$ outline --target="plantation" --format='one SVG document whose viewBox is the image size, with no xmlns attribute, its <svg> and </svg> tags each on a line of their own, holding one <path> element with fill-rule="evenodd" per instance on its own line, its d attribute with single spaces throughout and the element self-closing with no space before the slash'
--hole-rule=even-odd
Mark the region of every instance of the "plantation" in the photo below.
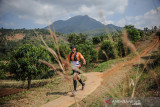
<svg viewBox="0 0 160 107">
<path fill-rule="evenodd" d="M 70 75 L 72 74 L 71 68 L 67 64 L 66 60 L 68 55 L 71 51 L 69 46 L 75 45 L 78 52 L 82 53 L 86 61 L 86 66 L 82 66 L 81 70 L 85 73 L 92 72 L 104 72 L 110 69 L 115 66 L 131 59 L 136 56 L 136 54 L 131 47 L 126 46 L 124 42 L 123 35 L 123 31 L 114 32 L 110 34 L 103 34 L 95 36 L 79 33 L 64 34 L 51 32 L 47 30 L 38 29 L 32 30 L 18 29 L 20 30 L 5 29 L 1 29 L 1 49 L 0 76 L 1 81 L 5 81 L 0 84 L 1 92 L 8 88 L 15 89 L 10 94 L 10 91 L 6 91 L 6 95 L 1 95 L 4 97 L 0 99 L 2 105 L 5 105 L 9 101 L 15 100 L 17 96 L 21 97 L 25 99 L 28 95 L 26 94 L 32 92 L 32 89 L 36 92 L 32 94 L 34 96 L 35 94 L 40 92 L 41 88 L 45 88 L 48 91 L 44 91 L 43 94 L 48 93 L 47 96 L 52 94 L 51 90 L 52 91 L 61 90 L 60 84 L 63 87 L 67 87 L 67 89 L 62 89 L 63 91 L 61 94 L 57 93 L 58 96 L 49 97 L 48 100 L 40 104 L 45 104 L 51 100 L 56 99 L 60 97 L 60 95 L 64 95 L 71 91 L 71 85 L 69 81 L 72 80 Z M 150 36 L 153 31 L 146 32 L 138 29 L 131 25 L 127 25 L 125 26 L 129 39 L 135 46 L 138 42 L 142 43 L 137 49 L 138 53 L 140 53 L 146 48 L 150 46 L 153 39 L 154 42 L 155 37 Z M 120 95 L 119 94 L 108 90 L 103 91 L 103 89 L 107 87 L 105 83 L 104 87 L 103 85 L 96 89 L 101 91 L 101 94 L 97 94 L 100 98 L 93 97 L 96 103 L 90 102 L 89 101 L 93 94 L 87 97 L 82 101 L 87 101 L 87 106 L 94 106 L 98 104 L 100 106 L 104 104 L 99 100 L 103 97 L 110 96 L 114 97 L 112 95 L 107 93 L 113 93 L 115 97 Z M 141 78 L 138 82 L 140 85 L 135 88 L 140 91 L 134 92 L 135 96 L 139 96 L 137 94 L 142 92 L 139 88 L 141 88 L 142 81 L 146 81 L 146 83 L 151 84 L 144 89 L 149 96 L 148 90 L 157 88 L 157 82 L 155 83 L 153 79 L 143 72 L 145 74 L 141 74 Z M 123 96 L 130 97 L 133 92 L 133 87 L 129 87 L 132 88 L 128 90 L 120 84 L 118 90 L 116 86 L 115 87 L 116 92 L 121 92 L 126 89 L 126 91 Z M 155 69 L 155 74 L 159 75 L 157 71 L 159 63 L 158 57 L 154 60 L 147 66 L 152 66 L 152 69 Z M 142 68 L 135 66 L 133 70 L 130 71 L 130 75 L 134 76 L 128 79 L 135 79 L 134 71 L 140 72 L 143 71 L 145 64 Z M 18 40 L 7 40 L 6 35 L 11 36 L 13 39 L 15 34 L 21 34 L 26 35 Z M 129 81 L 126 77 L 126 81 L 119 80 L 121 84 L 121 82 L 127 85 Z M 148 83 L 147 78 L 152 79 L 152 83 Z M 83 80 L 88 80 L 83 75 Z M 108 82 L 113 80 L 103 79 Z M 148 38 L 150 37 L 151 41 L 149 44 Z M 147 45 L 143 47 L 143 42 Z M 56 96 L 56 91 L 52 93 Z M 54 79 L 59 78 L 59 81 Z M 46 96 L 43 95 L 43 98 L 46 98 Z M 64 80 L 66 82 L 61 84 Z M 37 97 L 30 97 L 34 99 Z M 157 31 L 157 35 L 159 34 Z M 155 80 L 158 81 L 158 79 Z"/>
<path fill-rule="evenodd" d="M 0 107 L 160 107 L 160 24 L 160 0 L 0 0 Z"/>
</svg>

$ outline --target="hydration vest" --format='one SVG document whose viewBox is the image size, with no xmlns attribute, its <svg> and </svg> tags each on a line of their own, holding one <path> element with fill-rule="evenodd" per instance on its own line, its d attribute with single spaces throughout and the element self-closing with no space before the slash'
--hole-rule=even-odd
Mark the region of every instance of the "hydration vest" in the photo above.
<svg viewBox="0 0 160 107">
<path fill-rule="evenodd" d="M 73 53 L 71 51 L 70 57 L 70 61 L 77 61 L 77 51 L 74 56 L 74 60 L 71 59 Z"/>
</svg>

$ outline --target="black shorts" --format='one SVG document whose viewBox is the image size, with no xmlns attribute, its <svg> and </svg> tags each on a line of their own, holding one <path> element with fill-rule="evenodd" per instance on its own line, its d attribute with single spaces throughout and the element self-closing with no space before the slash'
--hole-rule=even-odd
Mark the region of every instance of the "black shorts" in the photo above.
<svg viewBox="0 0 160 107">
<path fill-rule="evenodd" d="M 79 71 L 73 70 L 73 74 L 76 73 L 81 74 Z"/>
</svg>

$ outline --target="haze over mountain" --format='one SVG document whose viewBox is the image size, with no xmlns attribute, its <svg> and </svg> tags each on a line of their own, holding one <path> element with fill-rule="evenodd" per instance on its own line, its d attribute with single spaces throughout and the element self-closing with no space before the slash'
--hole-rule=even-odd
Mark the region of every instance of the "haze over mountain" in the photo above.
<svg viewBox="0 0 160 107">
<path fill-rule="evenodd" d="M 104 24 L 103 24 L 100 22 L 86 15 L 83 16 L 79 15 L 77 16 L 71 17 L 70 19 L 63 21 L 65 20 L 60 20 L 53 22 L 55 29 L 56 32 L 61 32 L 66 34 L 67 33 L 81 33 L 94 31 L 94 30 L 102 32 L 102 31 L 106 31 L 104 29 Z M 112 24 L 109 24 L 105 26 L 107 27 L 109 31 L 121 30 L 122 28 L 123 27 L 119 27 Z M 45 28 L 46 30 L 49 26 L 52 30 L 52 24 L 46 27 Z"/>
</svg>

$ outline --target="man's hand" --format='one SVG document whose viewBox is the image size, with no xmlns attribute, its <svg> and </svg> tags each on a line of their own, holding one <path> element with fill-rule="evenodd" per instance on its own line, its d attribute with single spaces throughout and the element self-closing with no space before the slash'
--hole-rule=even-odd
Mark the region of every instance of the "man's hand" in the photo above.
<svg viewBox="0 0 160 107">
<path fill-rule="evenodd" d="M 86 62 L 83 62 L 83 65 L 86 65 Z"/>
<path fill-rule="evenodd" d="M 86 65 L 86 62 L 84 58 L 83 61 L 83 65 Z"/>
</svg>

